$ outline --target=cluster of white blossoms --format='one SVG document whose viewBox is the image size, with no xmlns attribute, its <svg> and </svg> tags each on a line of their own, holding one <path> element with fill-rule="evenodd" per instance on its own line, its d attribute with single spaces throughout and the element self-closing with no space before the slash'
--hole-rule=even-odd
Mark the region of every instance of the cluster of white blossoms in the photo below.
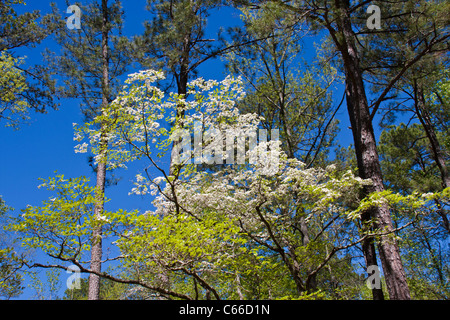
<svg viewBox="0 0 450 320">
<path fill-rule="evenodd" d="M 130 74 L 126 80 L 125 81 L 126 84 L 131 84 L 134 82 L 140 81 L 144 81 L 150 85 L 160 80 L 164 80 L 165 76 L 163 72 L 151 69 L 146 69 L 148 70 L 142 70 L 138 72 Z M 128 88 L 124 87 L 123 89 L 125 90 Z"/>
<path fill-rule="evenodd" d="M 191 94 L 195 94 L 200 91 L 208 91 L 212 89 L 214 87 L 218 85 L 218 81 L 214 80 L 206 80 L 201 77 L 190 81 L 188 91 L 188 95 Z"/>
<path fill-rule="evenodd" d="M 134 266 L 135 262 L 142 263 L 154 274 L 175 272 L 182 269 L 189 274 L 224 273 L 234 264 L 246 260 L 252 263 L 268 256 L 279 257 L 276 263 L 285 263 L 295 271 L 320 269 L 336 251 L 359 244 L 358 225 L 362 211 L 375 204 L 386 203 L 386 196 L 382 195 L 361 199 L 361 189 L 372 182 L 358 178 L 350 170 L 341 172 L 334 166 L 309 168 L 297 159 L 290 159 L 281 149 L 278 130 L 261 130 L 261 117 L 253 113 L 242 114 L 238 107 L 244 96 L 241 80 L 228 77 L 222 81 L 197 79 L 189 83 L 189 95 L 166 94 L 157 88 L 155 82 L 163 78 L 162 74 L 154 71 L 144 71 L 132 75 L 116 99 L 95 122 L 78 128 L 74 139 L 80 142 L 76 150 L 84 153 L 89 147 L 97 159 L 101 140 L 108 142 L 108 164 L 111 169 L 142 157 L 147 168 L 144 174 L 137 174 L 129 195 L 151 196 L 153 206 L 143 214 L 138 211 L 105 215 L 100 222 L 113 224 L 115 220 L 123 223 L 126 233 L 115 242 L 123 254 Z M 154 157 L 155 151 L 160 155 L 171 155 L 172 162 L 161 165 Z M 326 249 L 330 254 L 322 252 L 323 244 L 331 236 L 334 240 Z"/>
<path fill-rule="evenodd" d="M 93 122 L 76 128 L 74 140 L 81 142 L 85 138 L 89 143 L 84 142 L 77 145 L 74 150 L 80 153 L 87 152 L 89 148 L 97 162 L 101 160 L 101 152 L 100 148 L 102 141 L 108 143 L 108 159 L 107 163 L 109 168 L 126 167 L 125 163 L 136 159 L 143 155 L 148 155 L 158 148 L 161 153 L 161 147 L 168 147 L 181 138 L 182 144 L 176 144 L 172 154 L 173 162 L 179 164 L 188 159 L 195 159 L 194 163 L 220 164 L 224 162 L 233 163 L 235 144 L 238 152 L 237 163 L 242 164 L 245 154 L 246 136 L 251 149 L 262 151 L 262 147 L 255 149 L 258 126 L 261 120 L 256 114 L 241 114 L 236 104 L 245 96 L 241 79 L 228 76 L 222 81 L 198 79 L 191 81 L 188 85 L 188 96 L 184 96 L 173 93 L 166 95 L 156 85 L 157 81 L 165 79 L 163 73 L 152 70 L 145 70 L 130 75 L 118 96 Z M 273 158 L 276 163 L 276 143 L 264 144 L 268 139 L 266 130 L 260 130 L 259 141 L 267 147 L 273 144 L 274 150 L 264 162 Z M 271 132 L 271 140 L 278 141 L 278 130 Z M 194 134 L 194 149 L 192 153 L 190 134 Z M 182 112 L 184 117 L 177 120 L 176 115 Z M 184 149 L 180 162 L 180 148 Z M 257 162 L 251 158 L 253 165 Z M 264 153 L 259 154 L 264 157 Z"/>
<path fill-rule="evenodd" d="M 277 170 L 277 156 L 279 133 L 277 129 L 271 130 L 270 135 L 270 143 L 267 143 L 268 135 L 267 130 L 258 128 L 262 118 L 255 114 L 241 114 L 236 104 L 243 99 L 245 94 L 242 88 L 242 79 L 228 76 L 222 81 L 197 79 L 189 83 L 189 93 L 195 97 L 189 100 L 182 100 L 182 110 L 186 113 L 181 121 L 182 125 L 173 129 L 170 136 L 171 141 L 176 142 L 172 151 L 172 159 L 174 164 L 236 164 L 242 164 L 249 163 L 254 165 L 259 161 L 272 166 L 272 172 Z M 246 155 L 246 149 L 254 151 Z"/>
<path fill-rule="evenodd" d="M 279 168 L 276 173 L 268 174 L 257 166 L 223 167 L 215 172 L 195 171 L 185 180 L 180 180 L 172 185 L 167 184 L 165 179 L 161 177 L 152 181 L 136 182 L 136 191 L 144 188 L 143 183 L 149 187 L 157 183 L 158 188 L 154 188 L 155 199 L 152 204 L 156 207 L 154 214 L 160 216 L 164 216 L 172 214 L 177 206 L 190 215 L 201 218 L 207 212 L 214 212 L 219 216 L 224 216 L 231 220 L 239 221 L 240 226 L 244 232 L 252 234 L 263 241 L 269 238 L 268 224 L 273 232 L 279 228 L 279 232 L 283 232 L 298 220 L 299 208 L 304 215 L 305 223 L 309 224 L 322 225 L 326 228 L 338 229 L 348 221 L 358 219 L 360 212 L 352 208 L 358 207 L 360 190 L 368 181 L 362 180 L 355 176 L 349 171 L 337 174 L 332 167 L 324 169 L 314 168 L 304 168 L 304 164 L 294 159 L 287 159 L 286 153 L 280 152 Z"/>
<path fill-rule="evenodd" d="M 243 122 L 239 120 L 237 126 L 226 125 L 226 129 L 219 130 L 215 127 L 211 127 L 204 131 L 201 121 L 194 121 L 194 130 L 193 134 L 186 129 L 182 129 L 175 132 L 171 135 L 171 140 L 179 142 L 172 151 L 172 160 L 174 164 L 225 164 L 244 164 L 248 163 L 255 166 L 260 169 L 266 170 L 270 167 L 272 175 L 278 171 L 279 145 L 279 129 L 274 129 L 270 131 L 270 141 L 268 141 L 268 131 L 265 129 L 258 129 L 246 123 L 243 128 L 238 125 Z"/>
<path fill-rule="evenodd" d="M 146 155 L 150 160 L 155 149 L 165 153 L 171 151 L 174 162 L 188 169 L 190 164 L 231 164 L 215 168 L 214 173 L 189 169 L 188 177 L 180 176 L 176 182 L 168 181 L 168 175 L 148 179 L 139 174 L 130 193 L 142 195 L 150 193 L 156 197 L 154 205 L 159 213 L 172 211 L 176 202 L 190 212 L 201 212 L 206 208 L 223 211 L 233 215 L 254 212 L 256 207 L 269 205 L 273 203 L 292 203 L 298 197 L 311 204 L 310 212 L 337 210 L 335 201 L 344 206 L 357 199 L 358 191 L 365 182 L 348 172 L 338 178 L 332 176 L 333 168 L 323 169 L 305 169 L 303 164 L 296 160 L 290 159 L 281 151 L 277 129 L 270 132 L 259 128 L 261 118 L 255 114 L 241 114 L 237 106 L 244 96 L 241 80 L 229 77 L 221 81 L 197 79 L 188 83 L 189 95 L 185 97 L 175 94 L 166 95 L 156 87 L 156 82 L 164 78 L 162 73 L 151 70 L 131 74 L 123 90 L 117 98 L 95 123 L 79 128 L 75 137 L 78 142 L 88 137 L 93 153 L 101 138 L 108 140 L 108 165 L 113 168 Z M 171 120 L 175 120 L 176 110 L 183 110 L 183 117 L 168 129 Z M 85 142 L 76 147 L 79 152 L 86 151 L 88 146 Z M 106 123 L 106 133 L 98 131 L 98 123 Z"/>
<path fill-rule="evenodd" d="M 123 89 L 116 98 L 108 107 L 103 109 L 101 114 L 92 121 L 81 126 L 74 124 L 75 130 L 75 141 L 89 140 L 89 144 L 85 142 L 75 145 L 75 152 L 82 153 L 89 151 L 94 154 L 94 160 L 98 163 L 102 158 L 101 146 L 107 144 L 107 160 L 108 170 L 120 167 L 126 168 L 126 163 L 142 156 L 142 150 L 130 148 L 130 144 L 141 147 L 148 147 L 149 141 L 155 143 L 160 138 L 167 139 L 166 129 L 160 127 L 167 117 L 167 112 L 175 107 L 175 101 L 164 101 L 165 93 L 156 86 L 156 82 L 164 79 L 164 73 L 152 70 L 145 70 L 130 75 L 126 81 Z"/>
</svg>

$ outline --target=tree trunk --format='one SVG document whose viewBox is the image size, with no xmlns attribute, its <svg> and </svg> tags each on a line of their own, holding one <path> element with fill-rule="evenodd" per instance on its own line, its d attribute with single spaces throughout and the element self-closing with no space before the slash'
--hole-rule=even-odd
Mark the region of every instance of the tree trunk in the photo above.
<svg viewBox="0 0 450 320">
<path fill-rule="evenodd" d="M 365 258 L 366 266 L 376 265 L 378 268 L 378 265 L 375 246 L 373 237 L 367 237 L 362 243 L 362 247 L 363 253 Z M 384 300 L 384 296 L 381 284 L 380 282 L 380 287 L 378 288 L 374 286 L 371 290 L 372 290 L 372 294 L 373 300 Z M 363 213 L 361 218 L 363 225 L 363 233 L 372 231 L 372 228 L 368 225 L 370 214 L 367 212 Z"/>
<path fill-rule="evenodd" d="M 106 130 L 105 125 L 102 125 L 101 130 L 101 134 L 99 150 L 100 151 L 97 169 L 96 193 L 96 204 L 94 210 L 94 217 L 97 221 L 103 213 L 104 207 L 104 200 L 106 173 L 107 150 L 108 144 L 106 137 Z M 102 112 L 108 107 L 109 81 L 109 65 L 108 42 L 109 33 L 108 26 L 108 7 L 107 0 L 102 0 L 102 87 Z M 101 226 L 96 226 L 93 231 L 91 243 L 91 260 L 90 269 L 95 272 L 100 273 L 101 271 L 102 245 L 102 230 Z M 100 276 L 90 273 L 89 280 L 88 300 L 99 300 L 100 284 Z"/>
<path fill-rule="evenodd" d="M 312 293 L 312 292 L 316 291 L 317 287 L 317 273 L 313 273 L 314 269 L 315 268 L 309 267 L 307 280 L 305 282 L 305 287 L 308 294 Z M 310 239 L 308 227 L 302 212 L 302 214 L 299 220 L 299 228 L 302 235 L 302 244 L 305 248 L 306 247 L 310 244 Z"/>
<path fill-rule="evenodd" d="M 173 141 L 172 145 L 170 162 L 169 169 L 169 175 L 172 176 L 177 172 L 177 168 L 179 169 L 178 163 L 173 162 L 181 156 L 178 154 L 180 152 L 179 145 L 182 143 L 179 141 L 180 137 L 179 136 L 177 140 Z M 177 80 L 178 94 L 182 95 L 186 98 L 187 90 L 188 74 L 187 71 L 177 76 Z M 173 124 L 173 128 L 183 128 L 183 124 L 184 112 L 182 109 L 183 106 L 177 106 L 176 116 L 175 121 Z M 183 71 L 186 68 L 182 68 Z"/>
<path fill-rule="evenodd" d="M 92 234 L 91 245 L 91 258 L 90 269 L 95 272 L 101 272 L 102 244 L 102 227 L 95 227 Z M 99 163 L 97 169 L 97 178 L 96 189 L 97 193 L 96 198 L 96 204 L 94 210 L 94 216 L 96 219 L 100 217 L 103 211 L 104 203 L 104 189 L 105 183 L 106 165 L 103 163 Z M 100 277 L 97 275 L 91 273 L 89 277 L 89 281 L 88 300 L 99 300 L 100 282 Z"/>
<path fill-rule="evenodd" d="M 431 119 L 430 115 L 427 110 L 424 97 L 422 87 L 415 80 L 414 87 L 415 105 L 416 113 L 422 125 L 431 146 L 432 154 L 435 161 L 439 169 L 440 170 L 443 188 L 447 188 L 450 187 L 450 177 L 441 148 L 434 129 Z"/>
<path fill-rule="evenodd" d="M 371 116 L 366 94 L 356 46 L 356 36 L 353 31 L 350 17 L 348 0 L 336 0 L 337 7 L 341 12 L 337 21 L 342 37 L 336 44 L 341 53 L 343 58 L 346 82 L 347 107 L 352 129 L 360 178 L 372 180 L 373 185 L 364 189 L 366 195 L 372 192 L 384 191 L 381 168 L 376 147 L 376 142 L 371 120 Z M 410 295 L 398 245 L 395 239 L 387 235 L 382 235 L 378 245 L 380 256 L 388 291 L 391 299 L 410 299 Z M 389 208 L 385 205 L 370 208 L 366 214 L 368 219 L 375 219 L 375 227 L 379 228 L 385 233 L 393 230 Z M 367 262 L 373 263 L 373 257 L 366 256 L 372 260 Z M 374 254 L 373 250 L 369 249 Z"/>
<path fill-rule="evenodd" d="M 191 39 L 190 32 L 188 32 L 184 39 L 183 47 L 183 51 L 181 55 L 180 64 L 180 70 L 178 74 L 175 70 L 174 73 L 177 84 L 177 93 L 185 98 L 187 94 L 187 86 L 189 78 L 189 63 L 190 43 Z M 180 151 L 179 147 L 181 143 L 180 138 L 182 137 L 178 137 L 172 144 L 171 154 L 169 168 L 169 176 L 178 175 L 181 167 L 179 163 L 175 163 L 174 159 L 179 159 L 180 155 L 179 153 Z M 173 128 L 183 128 L 183 123 L 184 113 L 183 106 L 177 105 L 175 121 L 173 124 Z M 168 274 L 164 272 L 159 275 L 161 286 L 167 290 L 170 288 L 170 282 Z M 209 294 L 207 290 L 207 300 Z"/>
<path fill-rule="evenodd" d="M 450 177 L 441 148 L 434 129 L 430 115 L 427 109 L 423 93 L 422 85 L 415 80 L 413 86 L 414 84 L 415 110 L 425 132 L 431 146 L 433 158 L 440 171 L 443 189 L 450 187 Z M 450 223 L 447 216 L 447 211 L 443 207 L 441 203 L 438 199 L 434 199 L 437 206 L 437 213 L 441 216 L 444 229 L 450 233 Z"/>
<path fill-rule="evenodd" d="M 189 77 L 189 64 L 190 42 L 190 32 L 184 37 L 183 50 L 181 55 L 180 64 L 180 70 L 178 74 L 175 70 L 174 73 L 177 83 L 177 91 L 179 95 L 186 97 L 187 93 L 187 85 Z M 180 157 L 175 153 L 179 152 L 179 146 L 180 142 L 179 140 L 175 140 L 172 145 L 171 156 L 169 168 L 169 175 L 172 176 L 175 172 L 178 165 L 174 163 L 174 159 Z M 175 122 L 172 126 L 176 128 L 178 127 L 182 128 L 183 124 L 184 112 L 181 107 L 177 106 Z"/>
<path fill-rule="evenodd" d="M 377 257 L 375 246 L 374 239 L 373 237 L 367 237 L 362 243 L 362 248 L 366 264 L 366 268 L 367 267 L 375 265 L 378 266 Z M 350 116 L 350 120 L 352 129 L 355 146 L 355 151 L 357 155 L 358 160 L 359 174 L 362 177 L 364 174 L 361 169 L 362 167 L 362 161 L 358 155 L 361 155 L 361 144 L 356 142 L 360 140 L 360 135 L 357 129 L 359 126 L 358 122 L 355 116 Z M 362 234 L 367 234 L 373 230 L 373 226 L 370 225 L 370 221 L 372 217 L 371 212 L 367 211 L 361 214 L 362 230 Z M 348 112 L 353 115 L 355 114 L 355 108 L 353 104 L 352 96 L 353 90 L 350 83 L 348 81 L 346 84 L 346 97 Z M 384 295 L 381 287 L 377 288 L 373 287 L 372 292 L 373 300 L 384 300 Z M 363 191 L 362 197 L 368 193 L 368 191 Z"/>
</svg>

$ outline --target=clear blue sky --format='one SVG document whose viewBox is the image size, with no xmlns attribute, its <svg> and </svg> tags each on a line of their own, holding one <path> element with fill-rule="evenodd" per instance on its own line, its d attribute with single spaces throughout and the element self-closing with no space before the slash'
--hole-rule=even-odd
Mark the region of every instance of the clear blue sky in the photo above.
<svg viewBox="0 0 450 320">
<path fill-rule="evenodd" d="M 46 190 L 37 189 L 39 177 L 46 178 L 54 175 L 54 170 L 68 177 L 87 176 L 91 177 L 91 182 L 96 180 L 88 164 L 86 154 L 74 154 L 73 128 L 72 123 L 82 123 L 83 119 L 80 110 L 78 101 L 74 100 L 62 101 L 59 110 L 50 110 L 46 115 L 31 113 L 31 122 L 27 125 L 22 125 L 18 131 L 0 126 L 0 162 L 0 194 L 9 206 L 15 208 L 14 214 L 21 214 L 20 210 L 29 205 L 39 205 L 44 200 L 49 198 L 50 194 Z M 112 186 L 106 190 L 107 197 L 111 199 L 110 208 L 118 207 L 145 210 L 149 206 L 151 199 L 127 195 L 132 186 L 131 180 L 137 172 L 134 168 L 128 171 L 118 171 L 116 175 L 123 178 L 118 186 Z M 145 9 L 146 0 L 124 0 L 125 18 L 125 31 L 126 35 L 140 34 L 143 30 L 142 22 L 151 17 Z M 209 30 L 216 30 L 221 26 L 229 25 L 238 19 L 238 15 L 229 9 L 214 13 L 209 22 Z M 199 70 L 199 76 L 220 80 L 224 78 L 223 66 L 219 59 L 206 62 Z M 25 49 L 16 52 L 28 56 L 26 62 L 32 64 L 41 61 L 40 51 L 45 47 L 56 50 L 55 44 L 50 41 L 45 41 L 43 45 L 33 49 Z M 347 145 L 351 140 L 351 132 L 347 128 L 347 117 L 344 105 L 338 115 L 342 122 L 340 139 L 343 145 Z M 28 0 L 26 10 L 30 11 L 38 9 L 44 14 L 50 11 L 50 4 L 44 1 Z M 67 7 L 65 0 L 57 0 L 56 3 L 61 12 L 65 12 Z M 68 276 L 63 272 L 61 276 L 63 290 Z M 27 289 L 21 298 L 30 298 L 31 291 Z M 341 97 L 339 92 L 334 99 L 338 103 Z M 142 168 L 143 164 L 137 164 L 137 169 Z M 80 1 L 85 5 L 89 1 Z"/>
</svg>

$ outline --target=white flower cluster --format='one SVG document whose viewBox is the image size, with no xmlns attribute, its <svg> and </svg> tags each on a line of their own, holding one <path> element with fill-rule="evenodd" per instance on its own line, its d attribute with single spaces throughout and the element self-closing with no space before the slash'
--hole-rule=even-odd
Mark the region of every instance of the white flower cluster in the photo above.
<svg viewBox="0 0 450 320">
<path fill-rule="evenodd" d="M 137 81 L 143 81 L 147 84 L 155 83 L 156 81 L 165 79 L 165 76 L 163 72 L 150 69 L 146 70 L 144 70 L 134 73 L 130 74 L 126 80 L 125 81 L 126 84 L 130 84 Z"/>
<path fill-rule="evenodd" d="M 247 219 L 250 228 L 251 222 L 257 223 L 256 207 L 280 206 L 285 210 L 300 197 L 306 204 L 309 217 L 337 211 L 345 211 L 345 207 L 358 196 L 357 190 L 365 183 L 348 172 L 338 179 L 333 176 L 334 168 L 322 169 L 305 169 L 303 164 L 294 159 L 289 159 L 281 150 L 276 131 L 269 133 L 272 139 L 268 141 L 268 131 L 258 129 L 261 119 L 255 114 L 241 114 L 236 104 L 244 97 L 241 79 L 228 77 L 221 81 L 197 79 L 189 83 L 189 93 L 188 97 L 172 94 L 167 97 L 153 83 L 163 78 L 163 73 L 147 70 L 130 75 L 122 92 L 97 121 L 108 126 L 106 132 L 88 125 L 78 129 L 75 140 L 80 141 L 87 136 L 94 152 L 101 139 L 108 141 L 108 164 L 112 167 L 118 167 L 143 155 L 149 156 L 160 142 L 164 151 L 170 150 L 174 141 L 180 141 L 173 150 L 178 152 L 177 147 L 187 152 L 187 159 L 193 159 L 195 163 L 230 163 L 214 173 L 191 171 L 186 182 L 181 177 L 174 182 L 162 177 L 150 180 L 138 174 L 130 194 L 144 195 L 149 193 L 156 196 L 154 203 L 157 214 L 169 213 L 180 207 L 200 216 L 205 209 L 219 211 L 228 215 Z M 275 208 L 266 212 L 268 219 L 272 221 L 287 219 Z M 78 152 L 86 152 L 88 145 L 83 143 L 76 147 Z M 167 129 L 167 121 L 178 121 L 171 130 Z M 177 111 L 183 111 L 184 117 L 176 120 Z M 94 159 L 100 160 L 98 151 Z"/>
<path fill-rule="evenodd" d="M 84 143 L 76 145 L 75 148 L 75 153 L 85 153 L 87 152 L 88 144 L 84 142 Z"/>
</svg>

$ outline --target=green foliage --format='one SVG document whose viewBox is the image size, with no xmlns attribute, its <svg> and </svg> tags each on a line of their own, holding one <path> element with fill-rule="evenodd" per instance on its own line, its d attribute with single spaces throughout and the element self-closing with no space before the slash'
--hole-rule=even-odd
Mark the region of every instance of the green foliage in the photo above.
<svg viewBox="0 0 450 320">
<path fill-rule="evenodd" d="M 90 236 L 94 227 L 102 223 L 97 220 L 93 219 L 92 214 L 95 203 L 95 188 L 90 186 L 87 178 L 82 177 L 73 179 L 72 178 L 66 179 L 62 174 L 46 180 L 42 179 L 43 183 L 39 186 L 55 193 L 49 200 L 43 201 L 42 206 L 29 206 L 23 210 L 23 213 L 16 224 L 12 226 L 12 230 L 24 234 L 22 242 L 25 247 L 34 249 L 38 248 L 43 250 L 51 257 L 65 260 L 78 259 L 83 252 L 90 250 Z"/>
<path fill-rule="evenodd" d="M 100 114 L 103 94 L 107 97 L 108 104 L 113 100 L 120 89 L 119 78 L 130 68 L 131 60 L 129 54 L 129 43 L 123 35 L 123 11 L 120 1 L 113 1 L 106 10 L 108 18 L 107 28 L 108 38 L 107 46 L 108 50 L 107 62 L 108 66 L 108 86 L 104 87 L 102 53 L 102 10 L 101 1 L 93 1 L 86 5 L 78 4 L 83 13 L 83 22 L 80 30 L 69 30 L 66 25 L 66 13 L 61 13 L 53 2 L 52 7 L 52 13 L 45 22 L 46 27 L 56 31 L 51 35 L 61 48 L 61 52 L 56 53 L 46 49 L 43 54 L 46 61 L 51 69 L 51 73 L 55 81 L 58 80 L 55 93 L 61 98 L 78 98 L 82 100 L 81 109 L 88 122 Z"/>
<path fill-rule="evenodd" d="M 336 69 L 324 60 L 316 59 L 312 61 L 306 61 L 302 56 L 302 33 L 300 29 L 292 26 L 295 20 L 292 14 L 287 13 L 269 1 L 259 11 L 243 8 L 241 17 L 247 30 L 236 30 L 236 37 L 244 33 L 247 37 L 246 41 L 253 41 L 251 45 L 239 46 L 226 55 L 226 59 L 228 70 L 236 75 L 242 76 L 245 81 L 247 96 L 240 104 L 240 110 L 245 113 L 256 113 L 263 118 L 261 125 L 266 129 L 275 128 L 279 129 L 282 148 L 290 158 L 296 158 L 310 165 L 314 162 L 324 164 L 329 150 L 337 133 L 337 121 L 334 117 L 331 88 L 336 79 Z M 247 67 L 252 64 L 252 68 Z"/>
<path fill-rule="evenodd" d="M 425 133 L 421 125 L 415 124 L 408 126 L 401 124 L 398 126 L 393 126 L 383 131 L 380 137 L 380 141 L 379 148 L 382 160 L 381 162 L 383 169 L 386 182 L 391 189 L 408 194 L 416 190 L 420 192 L 430 192 L 441 190 L 441 182 L 438 170 L 430 150 L 430 145 Z"/>
<path fill-rule="evenodd" d="M 24 1 L 18 0 L 5 0 L 0 3 L 0 116 L 0 120 L 4 121 L 5 125 L 17 129 L 20 123 L 26 122 L 29 118 L 29 111 L 34 110 L 39 112 L 43 112 L 50 107 L 57 108 L 53 94 L 53 84 L 49 79 L 47 73 L 48 69 L 43 66 L 27 67 L 23 66 L 25 58 L 16 56 L 14 50 L 25 46 L 32 47 L 39 43 L 44 39 L 52 32 L 52 28 L 45 28 L 36 21 L 41 17 L 39 11 L 29 12 L 18 15 L 15 9 L 16 5 L 25 5 Z M 44 22 L 48 17 L 47 16 L 43 18 Z"/>
<path fill-rule="evenodd" d="M 31 108 L 31 106 L 28 101 L 24 96 L 25 91 L 28 89 L 28 85 L 24 72 L 16 67 L 21 65 L 23 63 L 23 59 L 19 59 L 15 58 L 5 50 L 1 52 L 0 59 L 0 71 L 1 75 L 0 80 L 0 119 L 6 121 L 5 126 L 17 127 L 19 122 L 29 119 L 28 113 Z"/>
<path fill-rule="evenodd" d="M 425 96 L 426 102 L 433 120 L 432 120 L 435 127 L 436 133 L 440 143 L 440 145 L 446 155 L 446 160 L 450 159 L 450 135 L 448 129 L 450 125 L 450 75 L 447 70 L 443 72 L 438 72 L 438 77 L 432 77 L 433 83 L 426 89 Z M 445 68 L 444 66 L 438 65 L 437 67 Z"/>
<path fill-rule="evenodd" d="M 208 18 L 212 9 L 220 7 L 222 1 L 212 0 L 190 1 L 183 0 L 165 1 L 147 0 L 147 9 L 152 15 L 152 19 L 145 22 L 145 31 L 143 35 L 134 37 L 133 42 L 134 54 L 140 64 L 147 68 L 161 70 L 175 78 L 178 94 L 186 94 L 186 84 L 197 72 L 197 67 L 205 61 L 216 56 L 221 48 L 217 39 L 210 39 L 205 37 Z M 217 30 L 217 37 L 220 38 L 220 30 Z"/>
<path fill-rule="evenodd" d="M 1 226 L 0 238 L 0 297 L 4 297 L 8 299 L 19 296 L 22 292 L 24 288 L 23 285 L 23 276 L 18 272 L 22 266 L 21 259 L 19 255 L 16 252 L 9 236 L 4 230 L 6 224 L 8 223 L 7 214 L 13 208 L 8 207 L 0 195 L 0 228 Z"/>
<path fill-rule="evenodd" d="M 42 277 L 39 273 L 35 272 L 29 273 L 30 279 L 30 287 L 34 290 L 33 299 L 38 300 L 59 300 L 58 293 L 60 289 L 61 285 L 60 280 L 61 274 L 61 270 L 52 268 L 53 269 L 47 269 L 45 273 L 45 277 Z"/>
<path fill-rule="evenodd" d="M 21 267 L 21 261 L 19 256 L 15 253 L 11 247 L 9 247 L 0 250 L 0 297 L 4 297 L 7 299 L 20 296 L 24 288 L 23 283 L 23 279 L 22 275 L 17 272 Z"/>
<path fill-rule="evenodd" d="M 20 15 L 17 14 L 15 9 L 17 5 L 27 5 L 23 0 L 5 0 L 0 3 L 0 51 L 17 48 L 21 46 L 33 46 L 43 40 L 51 30 L 43 28 L 42 26 L 38 24 L 36 20 L 40 17 L 39 11 L 27 12 Z"/>
<path fill-rule="evenodd" d="M 26 207 L 6 231 L 17 232 L 24 250 L 38 250 L 50 257 L 51 262 L 34 261 L 21 256 L 9 245 L 0 250 L 0 295 L 9 298 L 21 294 L 23 280 L 18 271 L 23 265 L 47 268 L 46 281 L 31 272 L 31 287 L 35 289 L 37 299 L 56 299 L 60 284 L 60 270 L 73 263 L 86 273 L 91 272 L 89 252 L 98 239 L 92 237 L 93 230 L 102 230 L 101 237 L 110 250 L 102 264 L 113 260 L 115 266 L 97 274 L 101 277 L 100 299 L 290 299 L 295 300 L 340 299 L 371 299 L 371 291 L 365 284 L 365 272 L 361 257 L 361 246 L 365 237 L 370 236 L 377 242 L 395 240 L 399 243 L 412 297 L 416 299 L 449 299 L 448 211 L 450 188 L 442 190 L 439 172 L 423 127 L 417 124 L 386 126 L 380 137 L 379 152 L 387 190 L 361 196 L 372 181 L 358 178 L 352 147 L 337 150 L 335 164 L 330 166 L 328 157 L 338 129 L 335 119 L 337 104 L 330 91 L 344 65 L 331 56 L 335 52 L 326 38 L 315 61 L 302 62 L 301 46 L 303 26 L 314 33 L 326 25 L 337 47 L 343 44 L 343 34 L 338 25 L 343 13 L 335 6 L 343 3 L 265 1 L 254 11 L 243 7 L 241 18 L 246 29 L 235 29 L 235 39 L 249 41 L 247 46 L 236 45 L 227 57 L 229 70 L 242 78 L 227 77 L 222 81 L 198 79 L 187 82 L 200 64 L 219 53 L 221 47 L 204 38 L 209 12 L 224 3 L 220 1 L 149 1 L 148 8 L 156 15 L 145 26 L 145 34 L 130 41 L 122 36 L 123 12 L 118 0 L 107 9 L 110 20 L 107 30 L 102 30 L 101 5 L 97 2 L 84 6 L 82 29 L 68 32 L 56 5 L 45 23 L 63 49 L 61 54 L 47 52 L 48 65 L 63 76 L 63 85 L 58 92 L 61 97 L 81 98 L 87 123 L 75 126 L 76 153 L 91 152 L 94 165 L 106 160 L 108 170 L 144 163 L 147 168 L 137 174 L 131 194 L 149 197 L 149 206 L 143 210 L 105 210 L 93 215 L 103 195 L 85 177 L 67 178 L 61 174 L 42 180 L 41 188 L 46 188 L 52 195 L 40 205 Z M 366 49 L 358 52 L 365 78 L 373 93 L 380 93 L 392 77 L 422 50 L 445 26 L 445 2 L 403 2 L 381 1 L 391 32 L 372 32 L 365 30 L 366 7 L 352 3 L 351 13 L 360 46 Z M 36 22 L 37 13 L 17 15 L 13 8 L 21 0 L 8 0 L 0 3 L 1 25 L 0 93 L 1 115 L 11 127 L 25 119 L 33 104 L 28 95 L 34 89 L 21 67 L 23 59 L 14 57 L 10 49 L 39 42 L 45 34 Z M 205 133 L 212 127 L 235 134 L 254 132 L 259 128 L 280 128 L 282 146 L 273 140 L 245 152 L 246 160 L 257 154 L 257 161 L 251 163 L 198 166 L 189 161 L 195 157 L 191 149 L 186 158 L 169 171 L 161 160 L 179 150 L 173 147 L 184 133 L 194 133 L 196 122 L 201 122 L 204 152 L 200 157 L 203 162 L 208 152 L 218 159 L 225 160 L 224 136 Z M 449 82 L 447 72 L 439 72 L 447 60 L 428 56 L 404 72 L 392 88 L 395 99 L 403 92 L 408 95 L 418 82 L 424 89 L 423 95 L 446 160 L 449 148 L 448 123 Z M 131 64 L 131 55 L 142 65 L 156 65 L 175 76 L 178 92 L 167 93 L 160 87 L 166 76 L 160 71 L 148 70 L 131 74 L 122 87 L 119 78 Z M 392 214 L 395 231 L 377 228 L 373 219 L 362 224 L 360 216 L 376 206 L 387 206 Z M 110 45 L 108 86 L 103 80 L 101 31 L 108 31 Z M 81 278 L 81 289 L 66 290 L 63 299 L 84 300 L 88 295 L 88 279 Z M 383 124 L 393 124 L 400 104 L 390 103 L 384 120 Z M 274 167 L 261 154 L 269 148 L 279 156 Z M 0 214 L 5 215 L 9 209 L 0 197 Z M 445 50 L 439 41 L 432 50 Z M 300 17 L 308 16 L 308 25 Z"/>
</svg>

